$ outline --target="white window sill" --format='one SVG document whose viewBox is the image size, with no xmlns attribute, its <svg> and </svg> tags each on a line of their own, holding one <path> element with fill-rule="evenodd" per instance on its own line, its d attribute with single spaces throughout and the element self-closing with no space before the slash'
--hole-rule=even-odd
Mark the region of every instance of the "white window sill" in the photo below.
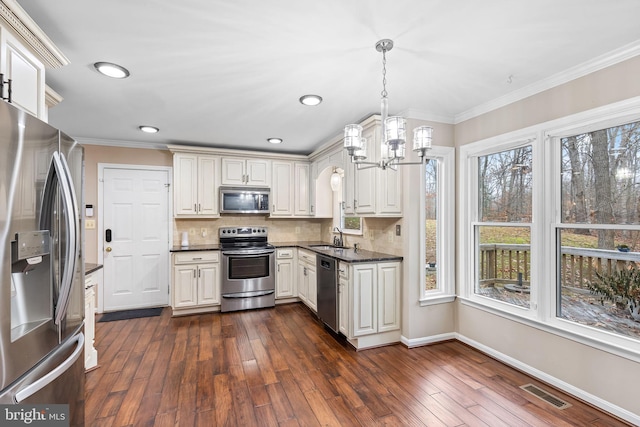
<svg viewBox="0 0 640 427">
<path fill-rule="evenodd" d="M 456 295 L 444 294 L 439 294 L 431 296 L 425 296 L 419 300 L 419 306 L 427 306 L 453 302 L 456 298 Z"/>
</svg>

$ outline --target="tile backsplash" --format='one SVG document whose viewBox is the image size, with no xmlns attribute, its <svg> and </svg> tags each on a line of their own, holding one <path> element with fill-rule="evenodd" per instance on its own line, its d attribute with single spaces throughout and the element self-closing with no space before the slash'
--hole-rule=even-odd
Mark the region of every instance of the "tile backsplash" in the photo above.
<svg viewBox="0 0 640 427">
<path fill-rule="evenodd" d="M 190 245 L 215 244 L 219 243 L 218 232 L 218 227 L 254 225 L 268 227 L 269 242 L 323 241 L 328 242 L 333 242 L 333 219 L 300 219 L 288 218 L 276 219 L 258 215 L 225 215 L 215 219 L 175 219 L 173 230 L 173 245 L 180 245 L 182 232 L 187 232 Z M 403 221 L 399 218 L 364 218 L 363 236 L 349 235 L 345 234 L 344 239 L 347 246 L 352 247 L 354 243 L 358 243 L 361 249 L 397 255 L 402 255 L 402 237 L 395 236 L 395 227 Z"/>
<path fill-rule="evenodd" d="M 182 232 L 188 232 L 189 244 L 195 245 L 208 244 L 215 244 L 219 243 L 218 232 L 218 227 L 237 226 L 245 226 L 254 225 L 268 228 L 269 242 L 312 241 L 322 240 L 321 233 L 323 223 L 331 223 L 331 219 L 295 219 L 291 218 L 285 219 L 275 219 L 257 215 L 226 215 L 216 219 L 175 219 L 173 230 L 173 239 L 174 245 L 180 245 Z"/>
</svg>

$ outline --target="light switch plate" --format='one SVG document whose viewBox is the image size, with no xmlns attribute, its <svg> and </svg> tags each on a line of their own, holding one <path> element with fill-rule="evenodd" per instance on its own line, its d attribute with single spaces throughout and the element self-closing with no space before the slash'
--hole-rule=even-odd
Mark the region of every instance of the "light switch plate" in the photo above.
<svg viewBox="0 0 640 427">
<path fill-rule="evenodd" d="M 85 221 L 85 229 L 95 229 L 96 227 L 96 225 L 95 220 L 91 220 L 87 219 Z"/>
<path fill-rule="evenodd" d="M 397 236 L 401 236 L 401 225 L 399 224 L 397 224 L 395 230 L 396 237 Z"/>
</svg>

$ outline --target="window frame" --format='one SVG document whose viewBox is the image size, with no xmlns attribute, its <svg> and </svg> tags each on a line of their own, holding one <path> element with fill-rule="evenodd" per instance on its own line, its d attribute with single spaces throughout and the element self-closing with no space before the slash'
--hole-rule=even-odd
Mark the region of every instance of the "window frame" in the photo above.
<svg viewBox="0 0 640 427">
<path fill-rule="evenodd" d="M 558 278 L 556 244 L 557 229 L 576 228 L 576 224 L 561 223 L 561 180 L 556 178 L 560 176 L 561 158 L 560 138 L 634 122 L 640 120 L 640 97 L 637 97 L 489 138 L 469 143 L 460 147 L 458 163 L 459 191 L 458 195 L 459 217 L 457 242 L 458 256 L 457 276 L 459 285 L 459 296 L 461 303 L 608 352 L 640 363 L 640 340 L 573 322 L 556 316 Z M 533 137 L 533 200 L 531 248 L 531 258 L 532 282 L 536 271 L 536 283 L 545 284 L 537 286 L 537 295 L 531 294 L 530 310 L 525 310 L 475 295 L 474 290 L 477 275 L 475 263 L 475 244 L 474 235 L 478 212 L 477 181 L 477 156 L 500 151 L 510 148 L 516 141 Z M 632 226 L 625 224 L 611 227 L 636 228 L 640 229 L 640 225 Z"/>
<path fill-rule="evenodd" d="M 438 202 L 436 216 L 437 220 L 436 231 L 436 243 L 437 247 L 436 254 L 436 289 L 430 290 L 425 290 L 426 250 L 425 234 L 426 214 L 425 210 L 426 198 L 425 165 L 420 165 L 420 181 L 421 207 L 419 216 L 421 237 L 419 249 L 420 257 L 419 304 L 423 306 L 451 302 L 456 298 L 455 271 L 455 219 L 455 148 L 438 146 L 432 148 L 427 154 L 427 159 L 438 161 L 437 182 Z"/>
</svg>

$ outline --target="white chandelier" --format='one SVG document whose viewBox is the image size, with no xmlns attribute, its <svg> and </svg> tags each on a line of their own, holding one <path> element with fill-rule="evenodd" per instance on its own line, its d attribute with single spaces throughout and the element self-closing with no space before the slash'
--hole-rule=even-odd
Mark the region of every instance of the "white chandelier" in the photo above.
<svg viewBox="0 0 640 427">
<path fill-rule="evenodd" d="M 359 170 L 374 167 L 384 169 L 390 168 L 395 170 L 397 165 L 423 164 L 425 160 L 426 153 L 431 147 L 433 129 L 428 126 L 421 126 L 414 129 L 413 151 L 417 152 L 420 157 L 420 162 L 402 162 L 405 156 L 406 128 L 405 118 L 398 116 L 388 117 L 388 103 L 386 87 L 386 53 L 393 48 L 393 41 L 389 39 L 382 39 L 375 44 L 377 52 L 382 52 L 383 57 L 382 80 L 383 85 L 381 103 L 381 123 L 382 127 L 381 160 L 377 162 L 367 162 L 367 139 L 362 137 L 362 126 L 358 124 L 348 124 L 344 130 L 344 147 L 348 152 L 352 162 L 356 164 Z"/>
</svg>

